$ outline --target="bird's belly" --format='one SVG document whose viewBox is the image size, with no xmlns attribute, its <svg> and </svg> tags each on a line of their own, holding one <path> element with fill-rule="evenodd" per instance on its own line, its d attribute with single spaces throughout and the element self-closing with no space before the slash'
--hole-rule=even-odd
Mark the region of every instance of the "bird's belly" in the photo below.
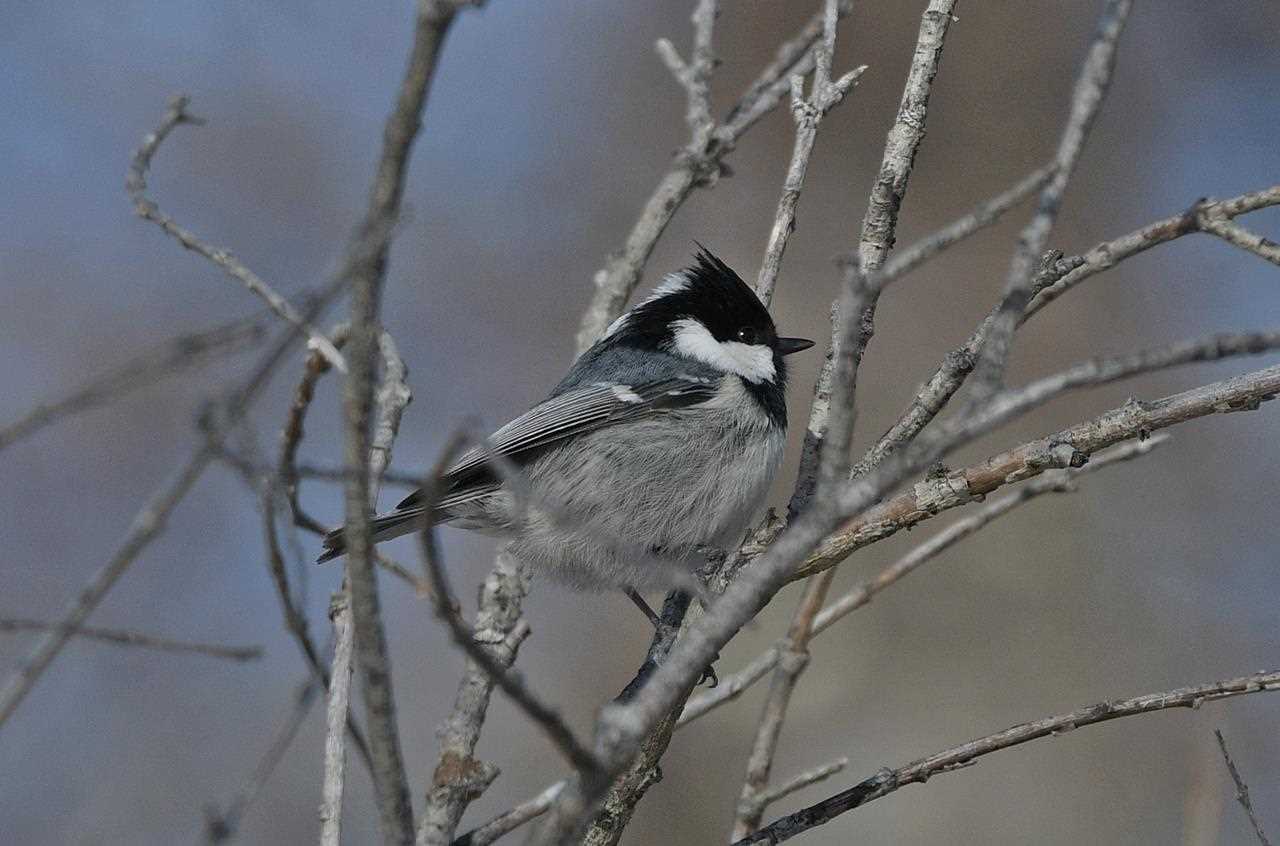
<svg viewBox="0 0 1280 846">
<path fill-rule="evenodd" d="M 700 547 L 723 547 L 740 540 L 754 514 L 760 509 L 783 454 L 784 433 L 742 425 L 728 415 L 699 415 L 680 427 L 660 418 L 626 426 L 626 434 L 607 428 L 580 438 L 571 447 L 552 450 L 527 467 L 530 506 L 513 523 L 518 526 L 513 549 L 516 554 L 558 578 L 583 587 L 630 585 L 638 587 L 670 587 L 688 576 L 689 568 L 701 562 Z"/>
</svg>

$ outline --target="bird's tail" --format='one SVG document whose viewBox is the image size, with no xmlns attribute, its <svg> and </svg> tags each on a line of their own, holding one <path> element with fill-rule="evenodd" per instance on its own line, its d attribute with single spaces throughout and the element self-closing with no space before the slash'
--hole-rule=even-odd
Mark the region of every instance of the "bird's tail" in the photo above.
<svg viewBox="0 0 1280 846">
<path fill-rule="evenodd" d="M 373 543 L 379 543 L 423 528 L 423 507 L 411 507 L 373 518 L 371 525 Z M 323 563 L 345 554 L 346 550 L 345 529 L 339 528 L 328 533 L 322 540 L 324 551 L 316 562 Z"/>
</svg>

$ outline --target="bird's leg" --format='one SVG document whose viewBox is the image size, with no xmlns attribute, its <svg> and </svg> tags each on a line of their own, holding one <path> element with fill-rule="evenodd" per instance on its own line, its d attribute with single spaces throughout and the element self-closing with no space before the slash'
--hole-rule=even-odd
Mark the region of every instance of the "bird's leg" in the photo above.
<svg viewBox="0 0 1280 846">
<path fill-rule="evenodd" d="M 625 594 L 645 615 L 656 630 L 658 630 L 662 624 L 661 618 L 651 607 L 646 601 L 633 587 L 627 586 L 622 589 Z"/>
<path fill-rule="evenodd" d="M 679 621 L 667 622 L 658 614 L 634 588 L 628 586 L 623 588 L 625 595 L 643 612 L 655 629 L 655 644 L 665 641 L 665 646 L 661 648 L 651 648 L 649 657 L 628 689 L 632 694 L 639 688 L 665 656 L 678 629 Z M 711 664 L 704 668 L 698 684 L 708 683 L 710 687 L 718 686 L 718 678 L 713 668 L 714 660 L 719 658 L 718 654 Z M 690 592 L 681 590 L 673 593 L 680 608 L 679 618 L 682 619 L 684 611 L 694 597 Z M 706 602 L 704 596 L 698 596 L 699 601 L 705 608 Z M 625 690 L 623 696 L 630 697 Z"/>
</svg>

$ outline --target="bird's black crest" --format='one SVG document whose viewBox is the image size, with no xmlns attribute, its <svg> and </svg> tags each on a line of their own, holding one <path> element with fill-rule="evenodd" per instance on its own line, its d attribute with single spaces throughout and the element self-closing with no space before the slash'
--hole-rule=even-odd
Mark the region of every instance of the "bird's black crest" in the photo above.
<svg viewBox="0 0 1280 846">
<path fill-rule="evenodd" d="M 634 308 L 615 334 L 618 344 L 649 349 L 662 349 L 672 338 L 672 323 L 684 318 L 694 318 L 703 323 L 718 341 L 737 340 L 740 329 L 747 328 L 754 330 L 760 342 L 775 347 L 777 338 L 776 328 L 769 314 L 750 287 L 723 261 L 700 244 L 694 264 L 675 275 L 687 282 L 683 287 L 655 297 Z"/>
</svg>

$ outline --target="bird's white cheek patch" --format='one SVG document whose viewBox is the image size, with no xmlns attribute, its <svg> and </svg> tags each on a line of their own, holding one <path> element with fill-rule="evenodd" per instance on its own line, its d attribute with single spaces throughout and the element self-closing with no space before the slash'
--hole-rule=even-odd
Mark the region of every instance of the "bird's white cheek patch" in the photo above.
<svg viewBox="0 0 1280 846">
<path fill-rule="evenodd" d="M 676 352 L 712 366 L 720 370 L 735 374 L 751 382 L 772 381 L 776 375 L 772 351 L 767 345 L 750 345 L 735 341 L 718 341 L 701 322 L 691 318 L 676 321 L 672 347 Z"/>
</svg>

